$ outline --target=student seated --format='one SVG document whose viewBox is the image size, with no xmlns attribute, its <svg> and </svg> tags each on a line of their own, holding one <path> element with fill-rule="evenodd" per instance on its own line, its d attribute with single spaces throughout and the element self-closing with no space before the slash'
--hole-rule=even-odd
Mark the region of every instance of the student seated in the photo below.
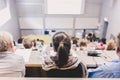
<svg viewBox="0 0 120 80">
<path fill-rule="evenodd" d="M 106 38 L 102 38 L 101 41 L 101 43 L 106 44 Z"/>
<path fill-rule="evenodd" d="M 32 40 L 32 49 L 33 51 L 37 51 L 38 49 L 36 47 L 36 41 L 34 40 Z"/>
<path fill-rule="evenodd" d="M 18 40 L 18 44 L 21 44 L 23 39 L 21 36 Z"/>
<path fill-rule="evenodd" d="M 25 73 L 25 65 L 23 57 L 19 56 L 15 54 L 14 53 L 14 49 L 13 38 L 11 34 L 7 32 L 3 32 L 5 31 L 1 32 L 0 33 L 0 77 L 24 77 Z"/>
<path fill-rule="evenodd" d="M 43 40 L 37 39 L 36 42 L 36 46 L 37 48 L 41 48 L 44 44 L 44 41 Z"/>
<path fill-rule="evenodd" d="M 85 39 L 86 35 L 86 29 L 84 29 L 82 33 L 82 38 Z"/>
<path fill-rule="evenodd" d="M 105 48 L 104 44 L 102 42 L 97 45 L 95 47 L 96 50 L 104 50 Z"/>
<path fill-rule="evenodd" d="M 110 40 L 107 45 L 107 48 L 105 49 L 110 50 L 115 50 L 116 46 L 114 40 Z"/>
<path fill-rule="evenodd" d="M 91 42 L 93 41 L 93 34 L 91 33 L 89 33 L 87 37 L 87 40 Z"/>
<path fill-rule="evenodd" d="M 114 60 L 110 63 L 107 63 L 102 65 L 95 69 L 89 69 L 88 72 L 89 72 L 88 77 L 93 78 L 120 78 L 120 32 L 119 35 L 117 37 L 117 45 L 116 54 L 118 55 L 119 59 L 118 60 Z"/>
<path fill-rule="evenodd" d="M 77 38 L 74 37 L 72 40 L 72 49 L 76 51 L 78 46 L 78 43 Z"/>
<path fill-rule="evenodd" d="M 78 58 L 71 55 L 70 56 L 71 52 L 70 54 L 71 44 L 71 42 L 69 37 L 66 33 L 62 32 L 59 32 L 55 34 L 52 39 L 53 48 L 56 54 L 54 57 L 46 57 L 43 66 L 42 64 L 42 68 L 46 73 L 47 77 L 86 77 L 87 74 L 85 65 L 82 62 L 78 61 Z"/>
<path fill-rule="evenodd" d="M 79 44 L 80 50 L 86 50 L 87 48 L 87 40 L 83 39 L 81 40 L 80 40 Z"/>
<path fill-rule="evenodd" d="M 74 36 L 73 42 L 72 40 L 72 44 L 76 44 L 77 47 L 77 43 L 78 43 L 76 38 Z"/>
<path fill-rule="evenodd" d="M 28 36 L 24 38 L 23 41 L 23 46 L 27 49 L 33 48 L 32 47 L 33 41 L 30 36 Z"/>
</svg>

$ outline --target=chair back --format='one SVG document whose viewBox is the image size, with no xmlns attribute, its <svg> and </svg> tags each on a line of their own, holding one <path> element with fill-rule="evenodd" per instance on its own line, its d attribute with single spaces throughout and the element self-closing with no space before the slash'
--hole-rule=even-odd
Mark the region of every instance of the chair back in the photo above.
<svg viewBox="0 0 120 80">
<path fill-rule="evenodd" d="M 87 73 L 85 66 L 84 67 L 83 63 L 79 63 L 79 64 L 76 68 L 72 69 L 61 70 L 59 69 L 52 69 L 48 71 L 46 71 L 46 76 L 49 77 L 78 77 L 83 78 L 81 77 L 86 77 Z"/>
</svg>

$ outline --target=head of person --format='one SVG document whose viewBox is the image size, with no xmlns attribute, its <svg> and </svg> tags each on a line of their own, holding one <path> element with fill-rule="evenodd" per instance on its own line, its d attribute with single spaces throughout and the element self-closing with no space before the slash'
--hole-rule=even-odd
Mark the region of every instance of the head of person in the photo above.
<svg viewBox="0 0 120 80">
<path fill-rule="evenodd" d="M 84 50 L 84 48 L 87 48 L 87 40 L 83 39 L 82 40 L 81 39 L 79 43 L 80 49 L 80 50 Z"/>
<path fill-rule="evenodd" d="M 116 46 L 114 40 L 110 40 L 107 45 L 107 50 L 115 50 Z"/>
<path fill-rule="evenodd" d="M 34 40 L 32 40 L 32 47 L 36 47 L 36 41 Z"/>
<path fill-rule="evenodd" d="M 33 48 L 32 47 L 32 45 L 33 41 L 30 36 L 28 36 L 24 38 L 23 41 L 23 46 L 27 49 Z"/>
<path fill-rule="evenodd" d="M 73 44 L 77 44 L 77 39 L 75 37 L 73 40 Z"/>
<path fill-rule="evenodd" d="M 92 37 L 92 33 L 89 33 L 88 36 L 91 37 Z"/>
<path fill-rule="evenodd" d="M 4 52 L 8 51 L 13 52 L 14 50 L 13 37 L 9 32 L 1 31 L 0 34 L 0 52 Z"/>
<path fill-rule="evenodd" d="M 38 39 L 37 37 L 37 41 L 40 41 L 39 37 Z"/>
<path fill-rule="evenodd" d="M 117 43 L 116 41 L 117 51 L 116 49 L 117 54 L 119 57 L 120 59 L 120 32 L 117 37 Z"/>
<path fill-rule="evenodd" d="M 69 36 L 64 32 L 59 32 L 55 34 L 54 35 L 52 39 L 52 41 L 53 47 L 55 52 L 57 52 L 57 60 L 55 62 L 59 68 L 60 67 L 61 67 L 65 65 L 66 64 L 67 64 L 70 51 L 71 46 L 71 42 Z"/>
<path fill-rule="evenodd" d="M 106 38 L 102 38 L 101 41 L 103 44 L 106 44 Z"/>
<path fill-rule="evenodd" d="M 44 40 L 40 40 L 41 44 L 44 45 Z"/>
</svg>

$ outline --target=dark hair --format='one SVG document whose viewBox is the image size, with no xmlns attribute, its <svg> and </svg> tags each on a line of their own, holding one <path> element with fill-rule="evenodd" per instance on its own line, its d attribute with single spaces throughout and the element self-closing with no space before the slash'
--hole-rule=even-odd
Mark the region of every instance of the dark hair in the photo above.
<svg viewBox="0 0 120 80">
<path fill-rule="evenodd" d="M 102 38 L 101 41 L 103 44 L 106 44 L 106 38 Z"/>
<path fill-rule="evenodd" d="M 84 33 L 86 30 L 87 29 L 83 29 Z"/>
<path fill-rule="evenodd" d="M 32 46 L 36 47 L 36 41 L 34 40 L 31 41 L 35 44 Z"/>
<path fill-rule="evenodd" d="M 54 50 L 57 52 L 57 58 L 58 58 L 55 62 L 59 68 L 60 67 L 61 67 L 65 65 L 65 63 L 66 65 L 68 61 L 68 57 L 70 52 L 71 44 L 69 36 L 65 33 L 63 32 L 59 32 L 55 34 L 52 39 L 52 42 Z"/>
<path fill-rule="evenodd" d="M 117 42 L 116 47 L 117 45 L 117 51 L 120 51 L 120 32 L 117 37 Z"/>
<path fill-rule="evenodd" d="M 73 44 L 77 44 L 77 39 L 75 37 L 73 40 Z"/>
<path fill-rule="evenodd" d="M 91 37 L 92 35 L 92 33 L 90 33 L 87 35 Z"/>
<path fill-rule="evenodd" d="M 38 37 L 37 41 L 40 41 Z"/>
</svg>

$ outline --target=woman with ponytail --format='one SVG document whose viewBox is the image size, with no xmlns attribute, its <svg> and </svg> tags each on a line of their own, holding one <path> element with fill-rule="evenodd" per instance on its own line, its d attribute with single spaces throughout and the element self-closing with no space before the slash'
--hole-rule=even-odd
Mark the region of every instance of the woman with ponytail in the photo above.
<svg viewBox="0 0 120 80">
<path fill-rule="evenodd" d="M 79 61 L 77 57 L 71 55 L 72 53 L 70 52 L 71 46 L 71 42 L 69 36 L 64 32 L 59 32 L 55 34 L 52 39 L 52 43 L 54 51 L 57 54 L 54 57 L 46 58 L 43 65 L 42 66 L 43 70 L 46 71 L 46 75 L 49 77 L 84 77 L 88 74 L 86 74 L 86 70 L 85 65 L 81 62 Z"/>
</svg>

